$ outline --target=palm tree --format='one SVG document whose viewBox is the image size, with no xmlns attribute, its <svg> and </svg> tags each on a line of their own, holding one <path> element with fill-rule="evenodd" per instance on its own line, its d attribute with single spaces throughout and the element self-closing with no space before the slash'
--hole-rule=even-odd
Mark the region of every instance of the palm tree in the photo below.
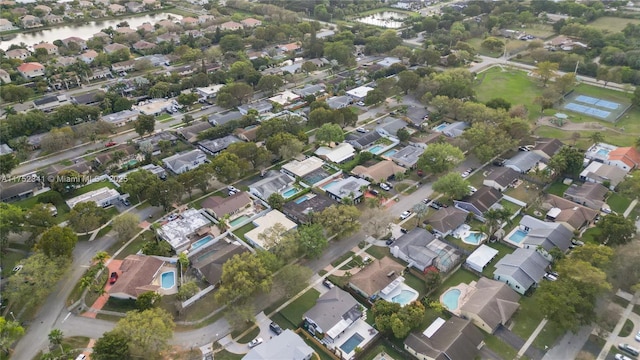
<svg viewBox="0 0 640 360">
<path fill-rule="evenodd" d="M 509 219 L 510 213 L 507 209 L 489 209 L 484 215 L 485 220 L 488 228 L 489 236 L 492 236 L 495 232 L 500 223 L 505 221 Z"/>
<path fill-rule="evenodd" d="M 48 337 L 50 344 L 55 346 L 56 345 L 60 347 L 60 350 L 62 354 L 64 354 L 64 350 L 62 346 L 62 342 L 64 338 L 64 336 L 63 332 L 59 329 L 53 329 L 48 335 Z"/>
<path fill-rule="evenodd" d="M 604 141 L 604 136 L 599 132 L 595 132 L 589 136 L 589 139 L 593 141 L 595 143 L 602 143 L 600 142 Z"/>
<path fill-rule="evenodd" d="M 105 251 L 100 251 L 96 253 L 92 259 L 92 262 L 99 264 L 100 268 L 104 267 L 105 262 L 110 258 L 110 255 Z"/>
<path fill-rule="evenodd" d="M 8 106 L 4 108 L 5 115 L 13 115 L 17 114 L 17 112 L 13 106 Z"/>
<path fill-rule="evenodd" d="M 189 260 L 186 253 L 182 252 L 181 254 L 180 252 L 178 259 L 178 263 L 180 264 L 181 276 L 181 284 L 185 283 L 184 282 L 184 269 L 186 269 L 189 265 Z"/>
</svg>

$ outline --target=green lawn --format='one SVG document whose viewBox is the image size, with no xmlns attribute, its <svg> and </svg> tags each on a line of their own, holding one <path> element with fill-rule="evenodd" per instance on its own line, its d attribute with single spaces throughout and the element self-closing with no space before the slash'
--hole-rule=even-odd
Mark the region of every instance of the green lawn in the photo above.
<svg viewBox="0 0 640 360">
<path fill-rule="evenodd" d="M 260 331 L 260 329 L 258 326 L 254 326 L 247 334 L 242 337 L 238 339 L 236 339 L 237 342 L 242 343 L 248 343 L 259 335 Z"/>
<path fill-rule="evenodd" d="M 155 236 L 151 231 L 147 231 L 140 235 L 134 240 L 121 252 L 114 258 L 121 260 L 125 258 L 129 255 L 136 254 L 140 250 L 141 250 L 146 240 L 152 240 Z M 123 244 L 119 242 L 107 251 L 111 254 L 114 254 Z"/>
<path fill-rule="evenodd" d="M 346 260 L 350 257 L 354 255 L 355 254 L 351 251 L 349 251 L 338 258 L 331 263 L 332 267 L 336 267 Z"/>
<path fill-rule="evenodd" d="M 446 241 L 455 245 L 465 250 L 472 252 L 477 248 L 477 246 L 463 242 L 462 240 L 456 237 L 450 235 L 445 238 Z"/>
<path fill-rule="evenodd" d="M 550 185 L 547 189 L 547 192 L 550 194 L 556 195 L 560 197 L 563 197 L 564 192 L 568 189 L 570 185 L 566 185 L 560 180 L 558 180 Z"/>
<path fill-rule="evenodd" d="M 503 98 L 513 105 L 522 104 L 526 106 L 529 110 L 529 119 L 536 119 L 540 114 L 540 107 L 533 102 L 536 97 L 542 94 L 543 88 L 535 80 L 528 77 L 525 72 L 514 70 L 502 71 L 500 67 L 494 67 L 478 75 L 478 79 L 482 79 L 482 83 L 475 86 L 475 88 L 478 100 L 483 103 L 494 98 Z"/>
<path fill-rule="evenodd" d="M 537 293 L 535 293 L 531 296 L 522 296 L 520 302 L 520 307 L 512 318 L 514 324 L 512 331 L 523 339 L 528 339 L 544 317 L 536 301 Z"/>
<path fill-rule="evenodd" d="M 598 18 L 594 21 L 586 25 L 611 33 L 621 32 L 627 24 L 633 24 L 637 25 L 640 24 L 640 20 L 636 19 L 619 18 L 619 17 L 604 16 Z"/>
<path fill-rule="evenodd" d="M 386 359 L 402 360 L 406 357 L 400 353 L 390 346 L 383 342 L 375 347 L 370 347 L 369 350 L 357 357 L 362 360 L 372 360 L 379 354 L 384 353 L 388 356 L 383 357 Z"/>
<path fill-rule="evenodd" d="M 232 232 L 236 235 L 236 236 L 242 240 L 246 240 L 244 235 L 256 227 L 253 223 L 251 223 L 251 222 L 247 224 Z"/>
<path fill-rule="evenodd" d="M 631 202 L 631 200 L 625 197 L 624 197 L 617 193 L 612 193 L 607 200 L 607 204 L 611 207 L 611 209 L 617 213 L 622 214 L 623 214 L 626 209 L 627 209 Z"/>
<path fill-rule="evenodd" d="M 12 270 L 21 260 L 26 258 L 26 255 L 20 252 L 7 251 L 7 252 L 2 253 L 2 267 L 4 271 L 4 277 L 8 277 L 12 274 Z"/>
<path fill-rule="evenodd" d="M 116 189 L 116 186 L 112 183 L 108 181 L 99 181 L 84 186 L 62 196 L 66 199 L 69 199 L 95 190 L 103 188 L 107 188 Z"/>
<path fill-rule="evenodd" d="M 224 349 L 220 351 L 215 353 L 214 358 L 217 360 L 240 360 L 246 355 L 242 354 L 234 354 Z"/>
<path fill-rule="evenodd" d="M 126 312 L 136 310 L 135 300 L 125 299 L 118 299 L 110 297 L 107 302 L 101 310 L 105 310 L 125 313 Z"/>
<path fill-rule="evenodd" d="M 460 268 L 459 270 L 454 273 L 441 284 L 439 288 L 436 292 L 434 298 L 438 298 L 448 289 L 453 286 L 455 286 L 461 283 L 469 284 L 472 281 L 476 281 L 480 278 L 473 273 L 464 269 Z"/>
<path fill-rule="evenodd" d="M 365 252 L 377 259 L 380 259 L 390 254 L 388 247 L 370 246 Z"/>
<path fill-rule="evenodd" d="M 591 227 L 584 232 L 581 238 L 582 241 L 586 243 L 596 244 L 600 244 L 599 237 L 601 233 L 601 229 L 596 227 Z"/>
<path fill-rule="evenodd" d="M 500 242 L 494 243 L 487 243 L 486 245 L 494 249 L 498 250 L 498 253 L 494 259 L 484 268 L 483 273 L 484 276 L 490 279 L 493 279 L 493 274 L 495 270 L 495 264 L 502 258 L 506 255 L 512 253 L 514 249 Z"/>
<path fill-rule="evenodd" d="M 517 350 L 510 346 L 494 335 L 485 334 L 484 340 L 487 347 L 495 352 L 499 355 L 504 359 L 515 359 L 517 354 Z"/>
<path fill-rule="evenodd" d="M 288 320 L 294 324 L 300 324 L 303 318 L 303 314 L 314 306 L 320 294 L 316 289 L 310 289 L 305 293 L 286 307 L 280 311 L 283 316 Z"/>
<path fill-rule="evenodd" d="M 545 345 L 550 348 L 554 346 L 557 340 L 561 338 L 565 334 L 566 330 L 560 328 L 554 324 L 549 321 L 542 330 L 534 340 L 533 345 L 540 349 L 545 349 Z"/>
<path fill-rule="evenodd" d="M 625 337 L 629 335 L 630 335 L 634 328 L 634 322 L 629 319 L 628 318 L 625 322 L 625 323 L 620 331 L 618 336 L 621 337 Z"/>
<path fill-rule="evenodd" d="M 412 273 L 410 272 L 406 272 L 403 276 L 405 279 L 405 284 L 409 286 L 415 290 L 418 291 L 420 297 L 426 295 L 427 289 L 424 280 L 421 279 Z"/>
</svg>

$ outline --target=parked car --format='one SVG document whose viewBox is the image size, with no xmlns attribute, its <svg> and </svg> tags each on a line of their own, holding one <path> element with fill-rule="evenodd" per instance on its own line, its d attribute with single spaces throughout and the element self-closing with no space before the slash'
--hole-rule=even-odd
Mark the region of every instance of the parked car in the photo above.
<svg viewBox="0 0 640 360">
<path fill-rule="evenodd" d="M 635 336 L 635 340 L 638 341 L 640 341 L 640 330 Z"/>
<path fill-rule="evenodd" d="M 432 200 L 429 198 L 425 198 L 424 200 L 423 198 L 423 203 L 426 204 L 427 204 Z"/>
<path fill-rule="evenodd" d="M 401 232 L 405 234 L 409 232 L 408 231 L 407 229 L 401 227 L 400 230 Z"/>
<path fill-rule="evenodd" d="M 106 147 L 111 147 L 117 145 L 117 143 L 113 141 L 110 141 L 106 143 L 105 146 Z"/>
<path fill-rule="evenodd" d="M 334 286 L 334 284 L 330 281 L 328 279 L 324 279 L 322 283 L 323 285 L 329 289 L 332 289 Z"/>
<path fill-rule="evenodd" d="M 122 202 L 124 206 L 129 206 L 131 205 L 129 200 L 127 199 L 122 199 Z"/>
<path fill-rule="evenodd" d="M 632 360 L 632 359 L 628 357 L 621 354 L 615 354 L 614 359 L 617 360 Z"/>
<path fill-rule="evenodd" d="M 468 188 L 471 195 L 472 194 L 474 193 L 477 192 L 477 188 L 474 188 L 476 187 L 470 185 Z"/>
<path fill-rule="evenodd" d="M 228 185 L 230 186 L 227 186 L 227 190 L 230 191 L 236 192 L 240 192 L 240 190 L 239 190 L 233 186 L 232 185 Z"/>
<path fill-rule="evenodd" d="M 259 345 L 263 343 L 263 339 L 260 337 L 253 339 L 248 345 L 250 349 L 251 348 L 252 348 Z"/>
<path fill-rule="evenodd" d="M 585 242 L 574 239 L 572 239 L 571 243 L 574 245 L 578 246 L 582 246 L 585 244 L 583 243 Z"/>
<path fill-rule="evenodd" d="M 362 101 L 358 101 L 356 104 L 356 105 L 361 106 L 365 106 L 365 103 Z"/>
<path fill-rule="evenodd" d="M 365 133 L 368 131 L 364 128 L 360 127 L 356 129 L 357 132 L 361 133 Z"/>
<path fill-rule="evenodd" d="M 110 278 L 109 282 L 111 285 L 115 284 L 118 278 L 119 277 L 117 272 L 112 272 L 110 276 Z"/>
<path fill-rule="evenodd" d="M 634 356 L 638 356 L 640 353 L 640 351 L 637 349 L 625 343 L 621 344 L 619 344 L 618 347 L 621 350 L 630 354 Z"/>
<path fill-rule="evenodd" d="M 391 190 L 391 186 L 389 184 L 385 183 L 381 183 L 380 186 L 380 188 L 386 191 L 390 191 Z"/>
<path fill-rule="evenodd" d="M 527 152 L 532 150 L 535 147 L 532 145 L 524 145 L 526 146 L 521 146 L 517 149 L 520 151 L 524 151 Z"/>
<path fill-rule="evenodd" d="M 434 201 L 429 204 L 429 208 L 430 207 L 436 210 L 438 210 L 442 207 L 439 204 Z"/>
<path fill-rule="evenodd" d="M 14 273 L 17 273 L 23 269 L 23 265 L 21 264 L 17 265 L 12 269 L 13 274 Z"/>
<path fill-rule="evenodd" d="M 176 220 L 179 216 L 176 214 L 172 214 L 168 216 L 167 220 L 170 221 Z"/>
<path fill-rule="evenodd" d="M 275 322 L 271 322 L 269 326 L 270 330 L 279 335 L 283 332 L 282 328 L 277 324 Z"/>
<path fill-rule="evenodd" d="M 392 245 L 393 244 L 395 240 L 393 238 L 391 239 L 386 240 L 385 244 L 388 246 Z"/>
<path fill-rule="evenodd" d="M 369 193 L 375 196 L 378 196 L 379 194 L 380 193 L 376 190 L 369 190 Z"/>
<path fill-rule="evenodd" d="M 494 160 L 493 163 L 494 166 L 504 166 L 506 160 L 501 158 L 498 158 Z"/>
<path fill-rule="evenodd" d="M 557 277 L 549 273 L 545 273 L 544 278 L 547 280 L 552 281 L 556 281 L 557 279 Z"/>
<path fill-rule="evenodd" d="M 412 211 L 408 210 L 406 211 L 405 211 L 400 215 L 400 219 L 403 220 L 407 219 L 412 213 Z"/>
</svg>

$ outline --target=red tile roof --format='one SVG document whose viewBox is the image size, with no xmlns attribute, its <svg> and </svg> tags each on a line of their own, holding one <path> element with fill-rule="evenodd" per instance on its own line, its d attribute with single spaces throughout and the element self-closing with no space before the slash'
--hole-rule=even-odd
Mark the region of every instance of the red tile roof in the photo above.
<svg viewBox="0 0 640 360">
<path fill-rule="evenodd" d="M 609 161 L 622 161 L 631 168 L 640 166 L 640 152 L 633 147 L 622 147 L 614 150 L 609 153 L 608 158 Z"/>
</svg>

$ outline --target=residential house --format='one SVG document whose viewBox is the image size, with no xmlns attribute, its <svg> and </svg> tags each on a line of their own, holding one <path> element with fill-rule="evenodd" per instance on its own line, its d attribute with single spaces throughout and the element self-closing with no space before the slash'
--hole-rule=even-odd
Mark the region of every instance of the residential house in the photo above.
<svg viewBox="0 0 640 360">
<path fill-rule="evenodd" d="M 196 88 L 196 91 L 200 97 L 200 98 L 209 99 L 215 98 L 216 95 L 219 90 L 225 86 L 221 84 L 216 84 L 206 87 L 202 87 Z"/>
<path fill-rule="evenodd" d="M 373 90 L 373 88 L 366 86 L 361 86 L 354 89 L 350 90 L 346 92 L 347 94 L 348 95 L 356 101 L 363 101 L 366 96 L 368 92 Z"/>
<path fill-rule="evenodd" d="M 362 135 L 350 134 L 347 137 L 347 141 L 357 149 L 362 150 L 372 145 L 382 137 L 377 131 L 373 131 Z"/>
<path fill-rule="evenodd" d="M 496 168 L 493 168 L 491 172 L 483 179 L 483 183 L 486 187 L 490 187 L 499 191 L 504 191 L 512 185 L 519 177 L 519 173 L 513 169 L 509 167 L 500 167 Z"/>
<path fill-rule="evenodd" d="M 88 48 L 84 39 L 78 37 L 72 36 L 73 37 L 69 37 L 62 40 L 63 44 L 68 47 L 70 43 L 74 43 L 78 45 L 82 51 L 83 50 L 89 49 Z"/>
<path fill-rule="evenodd" d="M 287 175 L 281 172 L 273 170 L 269 170 L 264 175 L 262 179 L 250 185 L 250 193 L 265 201 L 266 201 L 272 193 L 280 193 L 282 192 L 293 184 L 294 179 Z"/>
<path fill-rule="evenodd" d="M 5 53 L 6 58 L 11 59 L 24 60 L 32 54 L 27 49 L 17 48 L 19 49 L 7 50 Z"/>
<path fill-rule="evenodd" d="M 134 33 L 138 32 L 136 30 L 131 28 L 127 26 L 128 27 L 117 27 L 115 30 L 116 33 L 119 34 L 125 35 Z"/>
<path fill-rule="evenodd" d="M 112 43 L 114 44 L 109 44 L 104 46 L 103 49 L 106 54 L 110 55 L 116 52 L 123 50 L 128 50 L 129 48 L 130 47 L 117 43 Z"/>
<path fill-rule="evenodd" d="M 579 230 L 585 228 L 593 223 L 599 214 L 599 211 L 591 209 L 585 206 L 579 205 L 572 201 L 549 193 L 543 200 L 542 207 L 546 210 L 548 210 L 546 214 L 546 220 L 565 224 L 570 227 L 571 230 Z"/>
<path fill-rule="evenodd" d="M 397 151 L 388 157 L 397 164 L 407 169 L 411 169 L 415 167 L 420 157 L 424 152 L 426 148 L 420 144 L 414 145 L 409 145 Z"/>
<path fill-rule="evenodd" d="M 194 169 L 207 162 L 208 160 L 205 153 L 198 149 L 196 149 L 191 151 L 179 153 L 169 157 L 162 160 L 166 167 L 174 173 L 177 174 L 181 174 Z"/>
<path fill-rule="evenodd" d="M 483 345 L 483 335 L 470 321 L 456 317 L 453 317 L 446 321 L 441 318 L 437 318 L 423 333 L 410 333 L 404 342 L 404 349 L 419 360 L 465 360 L 474 359 L 477 355 L 478 351 Z"/>
<path fill-rule="evenodd" d="M 223 239 L 215 242 L 211 245 L 207 244 L 201 248 L 207 251 L 207 255 L 202 257 L 202 251 L 192 251 L 189 253 L 190 267 L 197 278 L 205 280 L 208 284 L 216 286 L 221 281 L 222 275 L 222 269 L 225 262 L 234 256 L 250 250 L 237 241 L 229 241 Z"/>
<path fill-rule="evenodd" d="M 112 77 L 112 75 L 110 69 L 105 67 L 99 67 L 93 69 L 91 74 L 87 75 L 86 77 L 89 81 L 99 79 L 104 79 L 108 77 Z"/>
<path fill-rule="evenodd" d="M 109 44 L 111 43 L 111 36 L 104 32 L 100 31 L 96 33 L 90 38 L 95 39 L 101 39 L 104 43 Z M 104 51 L 104 46 L 103 49 Z"/>
<path fill-rule="evenodd" d="M 97 206 L 102 207 L 106 207 L 113 204 L 121 198 L 121 194 L 117 190 L 105 187 L 95 190 L 91 191 L 72 198 L 66 201 L 67 205 L 71 208 L 80 203 L 91 202 L 95 202 Z"/>
<path fill-rule="evenodd" d="M 229 22 L 225 22 L 217 26 L 221 29 L 220 30 L 226 31 L 225 30 L 229 31 L 233 31 L 242 29 L 243 27 L 243 25 L 239 23 L 232 21 L 227 21 Z"/>
<path fill-rule="evenodd" d="M 383 160 L 373 165 L 368 167 L 360 165 L 356 166 L 351 172 L 355 175 L 362 178 L 366 179 L 372 182 L 384 182 L 393 177 L 398 173 L 403 173 L 407 170 L 390 160 Z"/>
<path fill-rule="evenodd" d="M 0 156 L 5 155 L 6 155 L 10 154 L 14 152 L 12 148 L 9 145 L 5 144 L 0 144 Z"/>
<path fill-rule="evenodd" d="M 335 96 L 327 99 L 326 102 L 329 107 L 334 110 L 336 109 L 345 108 L 351 105 L 353 101 L 350 97 L 344 95 L 342 96 Z"/>
<path fill-rule="evenodd" d="M 33 46 L 34 50 L 40 49 L 41 48 L 46 50 L 48 55 L 58 55 L 58 47 L 55 45 L 50 43 L 44 42 L 43 42 Z"/>
<path fill-rule="evenodd" d="M 25 15 L 20 19 L 23 28 L 26 29 L 34 28 L 43 26 L 40 18 L 32 15 Z"/>
<path fill-rule="evenodd" d="M 132 45 L 132 48 L 137 51 L 145 51 L 153 49 L 156 47 L 156 44 L 142 40 L 138 41 Z"/>
<path fill-rule="evenodd" d="M 316 38 L 318 39 L 322 39 L 330 37 L 335 35 L 335 31 L 331 30 L 321 30 L 316 33 Z"/>
<path fill-rule="evenodd" d="M 537 287 L 546 272 L 546 270 L 550 263 L 542 254 L 534 249 L 530 249 L 518 248 L 512 253 L 505 256 L 495 264 L 494 279 L 505 283 L 515 291 L 523 295 L 532 287 Z"/>
<path fill-rule="evenodd" d="M 202 201 L 201 207 L 214 217 L 219 220 L 227 215 L 232 216 L 241 211 L 251 206 L 253 202 L 248 193 L 242 191 L 224 198 L 219 196 L 211 196 Z"/>
<path fill-rule="evenodd" d="M 110 4 L 109 6 L 108 4 L 108 9 L 111 13 L 116 14 L 122 13 L 126 12 L 126 7 L 119 4 Z"/>
<path fill-rule="evenodd" d="M 114 125 L 114 126 L 119 127 L 123 126 L 130 122 L 137 120 L 139 112 L 135 110 L 125 110 L 118 112 L 104 115 L 100 118 L 102 120 Z"/>
<path fill-rule="evenodd" d="M 145 170 L 156 176 L 161 179 L 166 179 L 166 172 L 164 168 L 160 166 L 153 164 L 147 164 L 121 174 L 111 176 L 122 181 L 126 181 L 128 175 L 134 172 Z"/>
<path fill-rule="evenodd" d="M 58 24 L 63 22 L 64 20 L 65 19 L 61 16 L 52 14 L 50 14 L 45 16 L 41 19 L 47 24 Z"/>
<path fill-rule="evenodd" d="M 137 2 L 128 2 L 124 4 L 127 9 L 129 12 L 136 13 L 140 12 L 144 10 L 144 4 Z"/>
<path fill-rule="evenodd" d="M 10 202 L 17 201 L 31 197 L 38 193 L 42 189 L 42 185 L 37 181 L 28 181 L 10 182 L 0 181 L 0 202 Z"/>
<path fill-rule="evenodd" d="M 0 69 L 0 84 L 7 84 L 11 83 L 11 79 L 9 73 L 2 69 Z"/>
<path fill-rule="evenodd" d="M 98 55 L 99 54 L 95 51 L 93 50 L 89 50 L 84 53 L 80 55 L 80 60 L 88 64 L 92 63 Z"/>
<path fill-rule="evenodd" d="M 44 5 L 37 5 L 33 8 L 35 11 L 39 11 L 43 13 L 43 15 L 47 15 L 51 13 L 52 9 L 48 6 Z"/>
<path fill-rule="evenodd" d="M 489 279 L 481 276 L 475 285 L 475 289 L 468 297 L 460 309 L 461 314 L 464 318 L 471 319 L 474 324 L 486 332 L 492 334 L 501 326 L 507 326 L 510 319 L 519 307 L 519 302 L 520 296 L 505 284 L 501 282 Z"/>
<path fill-rule="evenodd" d="M 353 146 L 348 143 L 344 142 L 332 147 L 326 147 L 322 146 L 317 149 L 314 154 L 326 161 L 329 161 L 338 164 L 340 164 L 352 159 L 355 157 L 356 152 Z"/>
<path fill-rule="evenodd" d="M 381 121 L 381 124 L 376 127 L 376 131 L 380 133 L 383 136 L 392 136 L 396 137 L 398 130 L 406 128 L 408 124 L 404 121 L 396 118 L 391 117 L 387 117 Z"/>
<path fill-rule="evenodd" d="M 521 243 L 523 248 L 537 250 L 549 260 L 553 260 L 549 252 L 554 248 L 558 248 L 563 253 L 567 251 L 571 245 L 571 241 L 573 237 L 573 230 L 560 223 L 542 221 L 528 215 L 525 215 L 520 222 L 519 228 L 526 233 L 524 238 Z"/>
<path fill-rule="evenodd" d="M 180 37 L 178 34 L 172 33 L 165 33 L 156 37 L 156 41 L 157 43 L 168 42 L 172 42 L 175 44 L 179 44 L 180 42 Z"/>
<path fill-rule="evenodd" d="M 445 208 L 442 208 L 434 213 L 431 217 L 428 218 L 428 222 L 432 227 L 434 232 L 443 238 L 451 234 L 461 225 L 465 223 L 468 213 L 455 207 L 449 207 Z"/>
<path fill-rule="evenodd" d="M 56 65 L 60 67 L 66 67 L 71 65 L 77 63 L 77 58 L 70 56 L 57 56 L 57 62 L 53 65 Z M 73 78 L 77 76 L 75 72 L 69 72 L 66 74 L 73 74 Z"/>
<path fill-rule="evenodd" d="M 621 147 L 609 152 L 608 157 L 606 164 L 620 168 L 626 171 L 630 171 L 639 167 L 640 165 L 640 152 L 634 147 Z"/>
<path fill-rule="evenodd" d="M 327 188 L 324 189 L 327 195 L 339 202 L 343 202 L 345 199 L 349 199 L 354 204 L 359 203 L 364 197 L 364 192 L 363 188 L 368 188 L 371 182 L 351 176 L 348 178 L 342 179 L 335 182 Z"/>
<path fill-rule="evenodd" d="M 561 35 L 549 41 L 545 42 L 546 48 L 553 49 L 557 49 L 565 51 L 571 51 L 575 48 L 581 48 L 585 49 L 588 48 L 588 45 L 584 43 L 568 37 Z"/>
<path fill-rule="evenodd" d="M 385 58 L 377 62 L 377 64 L 385 68 L 387 68 L 395 64 L 401 64 L 402 62 L 399 58 L 395 57 L 385 57 Z"/>
<path fill-rule="evenodd" d="M 315 352 L 310 346 L 306 344 L 304 340 L 293 331 L 289 329 L 285 329 L 282 333 L 275 337 L 273 337 L 263 345 L 252 348 L 241 360 L 268 360 L 272 359 L 287 360 L 309 360 L 314 356 Z"/>
<path fill-rule="evenodd" d="M 408 265 L 423 273 L 427 273 L 435 268 L 439 271 L 446 272 L 456 265 L 461 254 L 450 246 L 435 238 L 433 234 L 417 226 L 416 228 L 401 236 L 391 245 L 390 250 L 392 255 L 408 263 Z"/>
<path fill-rule="evenodd" d="M 189 209 L 182 212 L 177 219 L 168 222 L 161 226 L 157 231 L 159 238 L 169 243 L 177 254 L 190 249 L 192 243 L 200 239 L 210 231 L 211 220 L 201 211 L 193 209 Z"/>
<path fill-rule="evenodd" d="M 424 124 L 424 126 L 428 125 L 428 121 L 430 113 L 426 108 L 409 105 L 406 110 L 405 117 L 410 121 L 411 125 L 417 128 L 421 128 Z"/>
<path fill-rule="evenodd" d="M 262 22 L 259 20 L 252 18 L 248 18 L 246 19 L 240 21 L 240 23 L 244 26 L 253 28 L 262 25 Z"/>
<path fill-rule="evenodd" d="M 611 190 L 614 190 L 620 182 L 624 180 L 627 173 L 624 169 L 614 166 L 601 163 L 602 162 L 592 161 L 580 174 L 579 178 L 583 181 L 601 184 L 607 187 Z"/>
<path fill-rule="evenodd" d="M 604 202 L 609 190 L 603 185 L 596 183 L 587 182 L 581 185 L 573 184 L 565 190 L 563 197 L 577 203 L 598 211 L 610 211 L 609 206 Z"/>
<path fill-rule="evenodd" d="M 302 49 L 300 44 L 296 42 L 292 42 L 294 43 L 291 43 L 280 45 L 277 46 L 278 49 L 283 52 L 298 52 Z"/>
<path fill-rule="evenodd" d="M 231 121 L 238 120 L 242 119 L 242 114 L 238 111 L 230 111 L 224 114 L 220 113 L 215 113 L 209 116 L 208 123 L 212 126 L 220 126 L 225 124 Z"/>
<path fill-rule="evenodd" d="M 524 174 L 528 173 L 531 170 L 538 166 L 541 161 L 545 158 L 536 152 L 530 151 L 521 151 L 516 155 L 509 159 L 505 161 L 504 166 L 512 169 L 519 173 Z"/>
<path fill-rule="evenodd" d="M 146 22 L 135 28 L 139 31 L 142 31 L 146 33 L 154 32 L 155 30 L 155 26 L 148 22 Z"/>
<path fill-rule="evenodd" d="M 197 122 L 192 125 L 187 126 L 177 130 L 177 134 L 184 138 L 186 140 L 191 143 L 198 141 L 198 134 L 212 127 L 210 123 L 206 122 Z"/>
<path fill-rule="evenodd" d="M 197 19 L 192 17 L 186 16 L 181 19 L 180 22 L 183 26 L 188 26 L 195 25 L 199 22 L 198 21 Z"/>
<path fill-rule="evenodd" d="M 302 200 L 290 201 L 285 203 L 281 211 L 288 217 L 301 224 L 307 224 L 311 222 L 313 214 L 316 214 L 337 203 L 335 201 L 327 196 L 320 194 L 309 193 L 302 198 Z"/>
<path fill-rule="evenodd" d="M 103 166 L 109 165 L 122 166 L 127 162 L 134 159 L 141 160 L 141 158 L 137 158 L 139 154 L 135 146 L 133 145 L 127 145 L 123 146 L 119 146 L 116 148 L 112 148 L 109 152 L 104 152 L 96 156 L 93 161 L 95 165 L 93 166 L 97 168 Z M 125 156 L 114 156 L 116 152 L 123 154 Z"/>
<path fill-rule="evenodd" d="M 559 152 L 564 145 L 561 140 L 555 139 L 540 139 L 536 141 L 534 148 L 531 151 L 536 153 L 548 160 L 552 157 Z"/>
<path fill-rule="evenodd" d="M 461 200 L 454 200 L 455 207 L 474 214 L 476 218 L 483 219 L 483 214 L 498 203 L 502 199 L 502 195 L 500 191 L 493 188 L 494 187 L 483 186 L 474 193 Z"/>
<path fill-rule="evenodd" d="M 134 70 L 135 68 L 136 61 L 132 59 L 133 60 L 128 60 L 120 62 L 114 63 L 111 66 L 111 70 L 118 73 L 126 72 Z"/>
<path fill-rule="evenodd" d="M 198 23 L 200 24 L 204 24 L 210 22 L 212 22 L 216 18 L 212 15 L 205 14 L 203 15 L 198 16 Z"/>
<path fill-rule="evenodd" d="M 276 103 L 282 106 L 285 106 L 300 100 L 300 97 L 296 94 L 290 91 L 290 90 L 286 90 L 268 99 L 271 102 Z"/>
<path fill-rule="evenodd" d="M 481 244 L 478 248 L 471 253 L 465 261 L 465 265 L 469 268 L 480 273 L 483 272 L 487 265 L 497 256 L 499 252 L 495 249 L 484 244 Z"/>
<path fill-rule="evenodd" d="M 259 101 L 254 103 L 246 104 L 242 105 L 238 107 L 238 111 L 243 115 L 247 115 L 248 114 L 250 110 L 255 110 L 259 114 L 263 114 L 269 112 L 273 109 L 273 105 L 270 102 L 266 101 Z"/>
<path fill-rule="evenodd" d="M 232 135 L 228 135 L 221 138 L 204 140 L 197 143 L 198 147 L 199 148 L 208 154 L 214 156 L 218 154 L 222 151 L 226 149 L 232 144 L 238 142 L 242 141 L 236 137 Z"/>
<path fill-rule="evenodd" d="M 275 234 L 278 238 L 288 231 L 297 227 L 296 223 L 287 218 L 284 214 L 277 210 L 273 209 L 263 216 L 253 220 L 252 224 L 256 227 L 244 234 L 245 239 L 255 247 L 262 249 L 267 250 L 274 244 L 269 244 L 265 243 L 265 239 L 262 235 L 269 230 L 274 230 L 274 225 L 279 224 L 283 232 L 278 234 Z"/>
<path fill-rule="evenodd" d="M 454 138 L 459 136 L 469 127 L 468 123 L 457 121 L 459 122 L 454 122 L 447 125 L 439 130 L 438 131 L 448 137 Z"/>
<path fill-rule="evenodd" d="M 35 108 L 44 112 L 48 112 L 52 110 L 61 105 L 64 105 L 68 103 L 67 100 L 66 95 L 50 95 L 33 101 Z"/>
<path fill-rule="evenodd" d="M 286 174 L 292 177 L 297 178 L 302 178 L 311 173 L 323 167 L 324 161 L 314 156 L 312 156 L 300 161 L 296 160 L 292 160 L 288 163 L 282 166 L 281 171 Z"/>
<path fill-rule="evenodd" d="M 293 89 L 292 92 L 298 95 L 302 98 L 306 98 L 305 97 L 310 95 L 318 97 L 319 96 L 323 95 L 325 92 L 325 86 L 322 84 L 308 84 L 303 87 L 304 88 L 298 89 Z"/>
<path fill-rule="evenodd" d="M 303 315 L 304 327 L 313 335 L 322 339 L 328 344 L 334 344 L 339 337 L 348 328 L 364 315 L 363 308 L 352 295 L 336 286 L 335 286 L 320 296 L 316 301 L 315 305 Z"/>
<path fill-rule="evenodd" d="M 70 100 L 73 104 L 80 105 L 86 105 L 88 106 L 95 105 L 102 101 L 105 93 L 99 90 L 94 90 L 83 94 L 71 96 Z"/>
<path fill-rule="evenodd" d="M 154 282 L 160 274 L 165 262 L 153 256 L 135 255 L 128 255 L 122 262 L 117 272 L 119 275 L 118 280 L 108 291 L 110 297 L 121 299 L 136 299 L 140 294 L 151 291 L 155 292 L 159 290 L 160 285 Z"/>
<path fill-rule="evenodd" d="M 0 32 L 9 31 L 16 29 L 10 20 L 2 18 L 4 19 L 0 19 Z"/>
<path fill-rule="evenodd" d="M 145 9 L 158 9 L 162 7 L 162 4 L 159 2 L 161 1 L 153 0 L 143 0 L 142 2 Z"/>
<path fill-rule="evenodd" d="M 404 266 L 386 256 L 380 259 L 375 259 L 370 263 L 349 278 L 348 286 L 363 296 L 368 299 L 373 297 L 395 280 L 401 277 Z"/>
<path fill-rule="evenodd" d="M 591 146 L 585 153 L 585 158 L 591 160 L 596 161 L 602 163 L 607 163 L 609 153 L 619 148 L 616 146 L 604 143 L 596 143 Z"/>
<path fill-rule="evenodd" d="M 245 128 L 238 128 L 234 130 L 233 134 L 243 141 L 248 142 L 255 141 L 257 138 L 257 133 L 260 127 L 259 125 L 252 125 Z"/>
</svg>

